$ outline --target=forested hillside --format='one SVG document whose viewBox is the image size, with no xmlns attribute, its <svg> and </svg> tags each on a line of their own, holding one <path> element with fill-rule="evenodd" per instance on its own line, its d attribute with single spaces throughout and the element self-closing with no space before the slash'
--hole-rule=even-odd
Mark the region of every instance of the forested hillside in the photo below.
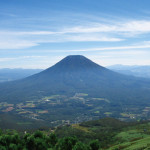
<svg viewBox="0 0 150 150">
<path fill-rule="evenodd" d="M 104 118 L 104 119 L 92 121 L 85 122 L 78 124 L 72 124 L 71 126 L 65 125 L 67 126 L 61 126 L 53 128 L 46 129 L 42 129 L 35 131 L 30 130 L 21 132 L 16 131 L 12 130 L 0 130 L 0 149 L 3 150 L 141 150 L 150 148 L 150 121 L 130 122 L 124 122 L 111 118 Z"/>
</svg>

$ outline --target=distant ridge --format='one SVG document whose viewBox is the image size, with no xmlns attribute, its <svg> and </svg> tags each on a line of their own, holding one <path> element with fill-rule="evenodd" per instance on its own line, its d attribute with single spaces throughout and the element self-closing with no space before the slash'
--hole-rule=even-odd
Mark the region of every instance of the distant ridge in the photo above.
<svg viewBox="0 0 150 150">
<path fill-rule="evenodd" d="M 2 68 L 4 69 L 0 69 L 0 82 L 13 81 L 13 80 L 22 79 L 26 77 L 30 76 L 36 73 L 38 73 L 44 70 L 40 69 L 30 69 L 16 68 L 11 69 L 13 68 Z"/>
<path fill-rule="evenodd" d="M 134 66 L 136 65 L 132 66 L 122 65 L 117 64 L 119 65 L 108 66 L 108 68 L 116 72 L 121 73 L 126 75 L 130 75 L 138 77 L 149 78 L 150 78 L 150 66 L 147 65 L 143 66 Z"/>
<path fill-rule="evenodd" d="M 72 95 L 72 96 L 76 93 L 86 93 L 90 96 L 95 97 L 105 97 L 109 99 L 114 102 L 119 102 L 117 101 L 125 102 L 127 101 L 131 103 L 135 103 L 135 101 L 145 101 L 149 100 L 150 94 L 150 80 L 143 79 L 131 77 L 119 74 L 112 71 L 97 64 L 85 57 L 81 55 L 71 55 L 66 57 L 57 63 L 53 66 L 39 73 L 26 78 L 21 80 L 16 81 L 3 84 L 0 84 L 0 101 L 11 101 L 16 102 L 20 101 L 21 102 L 27 100 L 36 100 L 44 96 L 59 94 L 62 95 Z"/>
</svg>

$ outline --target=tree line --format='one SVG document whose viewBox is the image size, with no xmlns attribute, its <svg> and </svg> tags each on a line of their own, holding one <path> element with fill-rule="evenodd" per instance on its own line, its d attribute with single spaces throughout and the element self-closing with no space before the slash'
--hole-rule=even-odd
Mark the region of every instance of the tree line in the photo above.
<svg viewBox="0 0 150 150">
<path fill-rule="evenodd" d="M 86 144 L 82 142 L 76 137 L 67 137 L 59 138 L 53 133 L 50 134 L 44 133 L 41 131 L 38 130 L 33 133 L 26 133 L 22 134 L 16 131 L 8 131 L 6 132 L 0 131 L 0 150 L 99 150 L 100 146 L 100 145 L 98 140 L 93 140 Z"/>
</svg>

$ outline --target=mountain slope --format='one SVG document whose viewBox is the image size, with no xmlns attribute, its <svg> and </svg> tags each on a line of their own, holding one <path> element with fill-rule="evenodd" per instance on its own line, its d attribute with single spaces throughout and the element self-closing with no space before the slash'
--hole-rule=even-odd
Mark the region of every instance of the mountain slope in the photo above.
<svg viewBox="0 0 150 150">
<path fill-rule="evenodd" d="M 0 101 L 10 101 L 15 102 L 27 100 L 36 99 L 35 100 L 44 96 L 56 94 L 65 95 L 73 95 L 76 93 L 86 93 L 90 96 L 99 97 L 105 97 L 110 99 L 113 101 L 129 101 L 134 103 L 136 101 L 145 101 L 149 99 L 150 95 L 150 80 L 139 78 L 130 77 L 116 73 L 99 65 L 95 63 L 83 56 L 77 55 L 68 56 L 53 66 L 39 73 L 24 79 L 8 83 L 4 83 L 0 85 Z"/>
</svg>

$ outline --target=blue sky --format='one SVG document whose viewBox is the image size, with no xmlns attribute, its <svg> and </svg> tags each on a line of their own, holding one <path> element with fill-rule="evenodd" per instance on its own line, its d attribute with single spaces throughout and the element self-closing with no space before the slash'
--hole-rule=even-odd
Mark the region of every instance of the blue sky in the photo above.
<svg viewBox="0 0 150 150">
<path fill-rule="evenodd" d="M 95 62 L 103 66 L 118 64 L 131 65 L 150 65 L 150 0 L 1 0 L 0 3 L 0 68 L 46 68 L 51 66 L 64 57 L 68 55 L 83 55 L 91 59 Z"/>
</svg>

